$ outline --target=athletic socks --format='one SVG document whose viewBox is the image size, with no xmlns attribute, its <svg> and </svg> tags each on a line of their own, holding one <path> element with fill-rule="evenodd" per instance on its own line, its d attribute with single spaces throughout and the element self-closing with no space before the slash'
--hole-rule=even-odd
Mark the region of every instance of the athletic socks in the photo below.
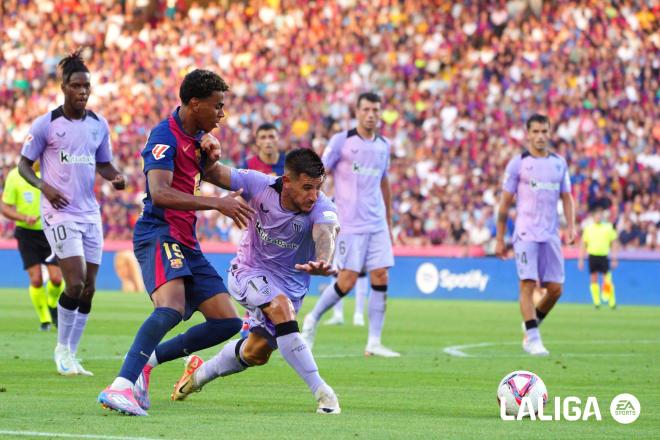
<svg viewBox="0 0 660 440">
<path fill-rule="evenodd" d="M 50 323 L 51 319 L 47 304 L 47 299 L 44 286 L 36 287 L 30 285 L 28 289 L 31 301 L 41 323 Z"/>
<path fill-rule="evenodd" d="M 46 285 L 48 308 L 56 308 L 58 303 L 59 298 L 64 289 L 64 283 L 63 281 L 57 286 L 49 280 Z"/>
<path fill-rule="evenodd" d="M 603 284 L 603 295 L 607 300 L 610 308 L 615 308 L 616 304 L 615 289 L 612 278 L 612 272 L 607 272 L 604 277 Z"/>
<path fill-rule="evenodd" d="M 68 345 L 72 354 L 76 353 L 84 330 L 86 326 L 91 308 L 91 303 L 80 301 L 77 311 L 75 313 L 75 318 L 69 338 Z"/>
<path fill-rule="evenodd" d="M 287 362 L 306 383 L 313 394 L 318 388 L 325 383 L 318 373 L 318 368 L 316 364 L 311 351 L 300 334 L 297 321 L 289 321 L 275 325 L 276 331 L 276 340 L 281 353 L 284 358 Z"/>
<path fill-rule="evenodd" d="M 370 344 L 380 344 L 381 340 L 381 336 L 385 318 L 387 295 L 387 285 L 372 285 L 372 290 L 368 305 L 369 321 L 369 338 L 368 340 Z"/>
<path fill-rule="evenodd" d="M 202 387 L 207 383 L 218 377 L 222 377 L 241 372 L 250 366 L 241 358 L 241 352 L 245 339 L 231 341 L 224 346 L 219 353 L 204 363 L 194 374 L 194 382 L 197 387 Z"/>
<path fill-rule="evenodd" d="M 144 322 L 136 334 L 134 341 L 124 361 L 118 376 L 126 379 L 133 385 L 158 344 L 167 333 L 182 320 L 181 314 L 177 311 L 171 308 L 163 307 L 157 307 L 152 313 Z"/>
<path fill-rule="evenodd" d="M 79 301 L 70 297 L 65 294 L 62 294 L 59 299 L 58 304 L 58 345 L 68 347 L 70 336 L 72 332 L 76 317 L 76 310 L 78 307 Z"/>
<path fill-rule="evenodd" d="M 536 319 L 525 321 L 525 329 L 526 336 L 529 342 L 530 341 L 538 340 L 540 339 L 540 335 L 538 327 L 538 323 Z"/>
<path fill-rule="evenodd" d="M 310 314 L 317 322 L 325 312 L 331 308 L 345 296 L 349 292 L 342 292 L 339 288 L 335 282 L 327 286 L 321 295 Z"/>
<path fill-rule="evenodd" d="M 590 283 L 590 291 L 592 298 L 592 299 L 594 306 L 599 307 L 601 303 L 600 294 L 600 287 L 598 282 L 594 282 L 596 283 Z"/>
<path fill-rule="evenodd" d="M 358 277 L 355 288 L 355 315 L 364 315 L 364 307 L 368 292 L 369 288 L 369 280 L 368 276 Z"/>
<path fill-rule="evenodd" d="M 186 332 L 158 345 L 155 351 L 155 357 L 158 364 L 189 355 L 197 351 L 214 346 L 228 339 L 240 331 L 242 324 L 242 320 L 238 318 L 230 318 L 228 319 L 209 319 L 205 322 L 190 328 Z"/>
</svg>

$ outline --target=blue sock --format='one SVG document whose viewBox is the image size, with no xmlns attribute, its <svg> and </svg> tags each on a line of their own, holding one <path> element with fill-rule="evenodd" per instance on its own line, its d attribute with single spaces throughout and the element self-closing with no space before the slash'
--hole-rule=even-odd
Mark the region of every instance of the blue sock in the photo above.
<svg viewBox="0 0 660 440">
<path fill-rule="evenodd" d="M 144 322 L 136 334 L 134 341 L 124 361 L 118 376 L 126 379 L 133 383 L 135 383 L 151 354 L 167 332 L 179 323 L 182 319 L 181 313 L 171 308 L 164 307 L 154 308 L 152 313 Z"/>
<path fill-rule="evenodd" d="M 209 319 L 205 322 L 190 328 L 186 332 L 158 345 L 156 349 L 156 358 L 159 364 L 182 357 L 189 355 L 197 351 L 214 346 L 228 339 L 237 333 L 242 328 L 242 320 L 238 318 L 231 318 L 227 319 Z"/>
</svg>

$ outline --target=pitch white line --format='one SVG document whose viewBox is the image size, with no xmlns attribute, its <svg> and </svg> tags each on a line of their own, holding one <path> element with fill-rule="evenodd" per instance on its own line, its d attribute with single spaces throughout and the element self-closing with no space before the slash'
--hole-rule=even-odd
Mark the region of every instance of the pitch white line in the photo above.
<svg viewBox="0 0 660 440">
<path fill-rule="evenodd" d="M 504 356 L 492 355 L 480 355 L 470 354 L 465 351 L 470 349 L 496 346 L 513 345 L 519 345 L 521 342 L 481 342 L 477 343 L 449 346 L 444 348 L 443 352 L 452 356 L 459 357 L 514 357 L 517 355 L 508 355 Z M 610 340 L 578 341 L 572 340 L 570 341 L 552 341 L 551 344 L 577 345 L 634 344 L 659 344 L 660 340 Z M 629 356 L 640 355 L 635 353 L 561 353 L 562 356 L 578 357 L 583 356 L 587 357 L 602 356 Z M 520 355 L 520 357 L 527 357 L 527 355 Z"/>
<path fill-rule="evenodd" d="M 81 434 L 58 433 L 26 431 L 20 431 L 0 430 L 0 435 L 26 436 L 33 437 L 67 438 L 97 439 L 100 440 L 163 440 L 154 438 L 142 437 L 113 436 L 107 435 Z"/>
</svg>

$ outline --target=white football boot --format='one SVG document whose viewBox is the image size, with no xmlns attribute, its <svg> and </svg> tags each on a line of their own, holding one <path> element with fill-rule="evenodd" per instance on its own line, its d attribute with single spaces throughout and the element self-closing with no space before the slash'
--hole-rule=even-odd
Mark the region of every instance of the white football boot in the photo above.
<svg viewBox="0 0 660 440">
<path fill-rule="evenodd" d="M 365 349 L 365 356 L 377 356 L 391 358 L 396 357 L 400 357 L 401 354 L 390 349 L 384 346 L 380 343 L 373 342 L 369 342 Z"/>
<path fill-rule="evenodd" d="M 58 373 L 65 376 L 70 376 L 78 374 L 70 352 L 68 347 L 57 344 L 54 353 L 54 361 L 56 365 Z"/>
<path fill-rule="evenodd" d="M 341 412 L 337 397 L 335 393 L 331 387 L 325 384 L 318 388 L 314 395 L 318 403 L 318 407 L 316 412 L 320 414 L 340 414 Z"/>
<path fill-rule="evenodd" d="M 531 355 L 536 356 L 548 356 L 549 352 L 544 346 L 540 338 L 538 339 L 531 339 L 527 338 L 523 343 L 523 347 L 524 351 L 525 351 Z"/>
</svg>

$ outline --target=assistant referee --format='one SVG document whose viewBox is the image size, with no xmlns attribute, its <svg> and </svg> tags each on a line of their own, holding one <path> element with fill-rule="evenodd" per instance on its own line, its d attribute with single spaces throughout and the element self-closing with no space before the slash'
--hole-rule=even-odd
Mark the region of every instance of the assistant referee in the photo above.
<svg viewBox="0 0 660 440">
<path fill-rule="evenodd" d="M 590 290 L 594 306 L 599 309 L 601 302 L 601 294 L 598 277 L 599 273 L 603 275 L 602 288 L 602 301 L 607 303 L 612 310 L 616 307 L 615 289 L 612 279 L 611 270 L 617 267 L 616 251 L 614 248 L 617 242 L 617 233 L 613 225 L 605 219 L 601 208 L 595 208 L 592 212 L 593 223 L 589 224 L 583 231 L 579 255 L 578 267 L 581 271 L 584 266 L 583 256 L 585 249 L 588 256 L 590 279 Z M 611 254 L 611 266 L 610 263 L 610 252 Z"/>
<path fill-rule="evenodd" d="M 43 231 L 40 216 L 40 191 L 25 181 L 20 175 L 16 167 L 8 173 L 2 195 L 1 211 L 4 216 L 16 222 L 15 234 L 24 269 L 28 272 L 30 283 L 28 290 L 33 305 L 40 321 L 40 329 L 47 332 L 52 324 L 57 325 L 57 302 L 63 289 L 62 275 Z M 49 276 L 49 282 L 44 287 L 41 265 L 46 264 Z M 38 174 L 38 161 L 34 167 Z"/>
</svg>

